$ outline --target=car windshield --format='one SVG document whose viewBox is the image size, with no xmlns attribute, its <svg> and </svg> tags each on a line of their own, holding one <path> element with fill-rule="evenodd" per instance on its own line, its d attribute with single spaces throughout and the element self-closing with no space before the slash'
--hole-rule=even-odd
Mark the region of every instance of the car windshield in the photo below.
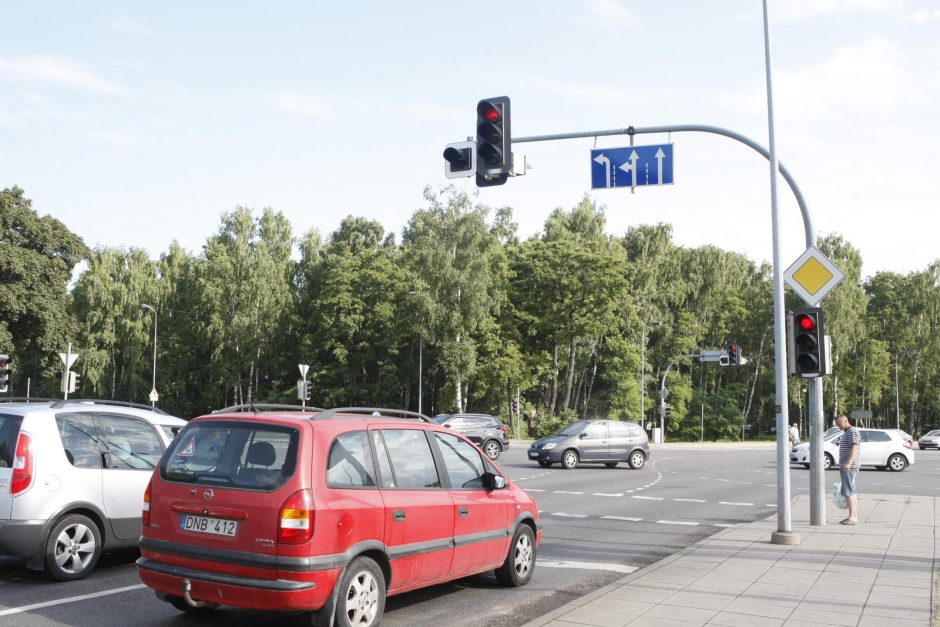
<svg viewBox="0 0 940 627">
<path fill-rule="evenodd" d="M 566 427 L 566 428 L 558 434 L 560 435 L 569 436 L 578 435 L 589 423 L 588 421 L 578 421 Z"/>
<path fill-rule="evenodd" d="M 824 436 L 825 441 L 830 441 L 834 440 L 838 438 L 842 435 L 843 432 L 840 428 L 840 430 L 830 433 Z"/>
<path fill-rule="evenodd" d="M 933 430 L 929 432 L 925 435 L 932 436 L 940 436 L 940 430 Z"/>
<path fill-rule="evenodd" d="M 443 424 L 450 419 L 453 415 L 446 414 L 442 415 L 439 415 L 432 418 L 432 421 L 437 424 Z"/>
</svg>

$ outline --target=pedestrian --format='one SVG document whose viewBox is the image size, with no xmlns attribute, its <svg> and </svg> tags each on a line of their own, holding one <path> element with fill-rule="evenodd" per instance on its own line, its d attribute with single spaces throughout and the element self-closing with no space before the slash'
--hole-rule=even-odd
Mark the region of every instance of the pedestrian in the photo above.
<svg viewBox="0 0 940 627">
<path fill-rule="evenodd" d="M 848 517 L 839 523 L 843 525 L 858 525 L 858 505 L 856 491 L 856 478 L 860 465 L 860 432 L 852 426 L 848 417 L 843 414 L 836 418 L 836 426 L 843 430 L 839 450 L 839 457 L 841 488 L 840 493 L 845 496 L 848 508 Z"/>
<path fill-rule="evenodd" d="M 800 438 L 799 429 L 796 423 L 793 423 L 789 430 L 789 439 L 792 447 L 800 443 Z"/>
</svg>

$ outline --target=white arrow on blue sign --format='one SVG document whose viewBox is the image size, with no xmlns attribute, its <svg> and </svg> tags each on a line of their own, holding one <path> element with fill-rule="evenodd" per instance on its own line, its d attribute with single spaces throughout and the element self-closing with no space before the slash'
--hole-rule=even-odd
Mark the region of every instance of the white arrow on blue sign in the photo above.
<svg viewBox="0 0 940 627">
<path fill-rule="evenodd" d="M 593 149 L 591 155 L 592 189 L 601 189 L 617 187 L 629 187 L 673 184 L 673 144 L 634 146 L 617 148 Z"/>
</svg>

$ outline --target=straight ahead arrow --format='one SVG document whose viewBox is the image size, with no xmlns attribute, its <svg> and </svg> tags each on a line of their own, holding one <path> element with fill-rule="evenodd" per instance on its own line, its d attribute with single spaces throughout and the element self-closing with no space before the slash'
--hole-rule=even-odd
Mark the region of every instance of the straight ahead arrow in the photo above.
<svg viewBox="0 0 940 627">
<path fill-rule="evenodd" d="M 657 184 L 662 186 L 663 182 L 663 160 L 665 155 L 661 148 L 658 148 L 655 157 L 658 163 L 658 175 Z"/>
</svg>

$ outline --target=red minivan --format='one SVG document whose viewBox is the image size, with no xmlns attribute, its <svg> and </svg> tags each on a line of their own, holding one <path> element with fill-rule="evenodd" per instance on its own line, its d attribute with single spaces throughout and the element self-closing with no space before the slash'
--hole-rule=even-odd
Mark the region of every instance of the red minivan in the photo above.
<svg viewBox="0 0 940 627">
<path fill-rule="evenodd" d="M 541 532 L 536 501 L 511 481 L 469 440 L 410 411 L 365 408 L 340 408 L 310 412 L 268 411 L 261 405 L 228 409 L 191 420 L 162 457 L 145 495 L 138 575 L 158 596 L 186 613 L 223 605 L 273 611 L 310 612 L 313 625 L 367 626 L 379 623 L 387 596 L 490 570 L 504 586 L 523 586 L 532 578 Z"/>
</svg>

